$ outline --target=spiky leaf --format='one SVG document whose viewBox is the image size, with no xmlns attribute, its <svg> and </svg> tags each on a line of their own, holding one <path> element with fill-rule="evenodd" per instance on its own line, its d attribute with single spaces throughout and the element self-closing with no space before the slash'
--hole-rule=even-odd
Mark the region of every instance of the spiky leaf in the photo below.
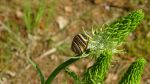
<svg viewBox="0 0 150 84">
<path fill-rule="evenodd" d="M 120 84 L 140 84 L 140 81 L 144 66 L 146 62 L 147 61 L 143 58 L 139 58 L 141 59 L 138 59 L 134 62 L 132 63 L 130 67 L 129 67 L 127 71 L 124 75 L 119 83 Z"/>
</svg>

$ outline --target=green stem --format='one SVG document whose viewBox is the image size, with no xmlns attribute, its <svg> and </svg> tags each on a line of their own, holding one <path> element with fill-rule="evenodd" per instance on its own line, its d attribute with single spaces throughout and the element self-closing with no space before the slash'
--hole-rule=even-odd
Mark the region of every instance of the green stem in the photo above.
<svg viewBox="0 0 150 84">
<path fill-rule="evenodd" d="M 59 72 L 66 67 L 76 61 L 80 59 L 81 58 L 71 58 L 69 59 L 57 67 L 48 78 L 45 83 L 46 84 L 51 84 L 52 81 Z"/>
</svg>

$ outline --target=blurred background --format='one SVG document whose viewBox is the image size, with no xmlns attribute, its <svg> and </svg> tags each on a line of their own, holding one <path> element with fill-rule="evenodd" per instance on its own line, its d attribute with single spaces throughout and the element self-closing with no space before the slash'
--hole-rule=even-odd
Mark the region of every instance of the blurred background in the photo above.
<svg viewBox="0 0 150 84">
<path fill-rule="evenodd" d="M 141 24 L 137 27 L 135 31 L 126 38 L 124 44 L 118 48 L 125 51 L 125 53 L 117 54 L 113 56 L 113 60 L 110 68 L 106 78 L 105 79 L 105 84 L 116 84 L 122 75 L 127 69 L 134 60 L 139 57 L 143 57 L 147 60 L 142 77 L 141 84 L 150 84 L 150 28 L 150 0 L 40 0 L 0 0 L 0 84 L 40 84 L 40 80 L 35 70 L 32 65 L 28 62 L 27 57 L 30 56 L 39 66 L 46 77 L 47 78 L 52 71 L 60 64 L 62 63 L 70 57 L 75 55 L 70 48 L 72 39 L 76 34 L 83 33 L 83 29 L 88 32 L 91 33 L 92 26 L 97 24 L 101 25 L 105 23 L 109 23 L 120 17 L 125 15 L 129 12 L 138 9 L 143 9 L 145 15 L 144 19 Z M 76 62 L 69 66 L 70 69 L 74 71 L 80 76 L 82 76 L 85 69 L 92 65 L 94 61 L 90 58 L 85 58 Z M 53 82 L 53 84 L 73 84 L 73 79 L 62 70 L 57 76 Z M 31 27 L 34 21 L 31 21 L 39 14 L 39 18 L 36 25 Z M 41 1 L 44 1 L 44 4 L 41 4 Z M 24 17 L 30 15 L 30 18 Z M 28 5 L 24 5 L 29 1 Z"/>
</svg>

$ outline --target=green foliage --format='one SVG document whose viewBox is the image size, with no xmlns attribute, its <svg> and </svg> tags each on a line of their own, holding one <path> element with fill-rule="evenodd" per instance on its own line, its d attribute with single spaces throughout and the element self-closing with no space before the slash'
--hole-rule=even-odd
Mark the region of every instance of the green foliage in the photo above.
<svg viewBox="0 0 150 84">
<path fill-rule="evenodd" d="M 57 0 L 51 0 L 53 1 L 49 4 L 50 6 L 50 8 L 48 10 L 48 14 L 46 15 L 46 5 L 44 0 L 39 0 L 38 8 L 37 11 L 33 11 L 32 8 L 31 1 L 29 1 L 27 0 L 25 4 L 24 11 L 24 15 L 23 20 L 24 18 L 25 25 L 27 28 L 28 32 L 33 33 L 33 30 L 36 28 L 38 28 L 39 23 L 44 17 L 44 15 L 48 16 L 46 18 L 45 16 L 44 22 L 45 20 L 45 27 L 48 27 L 48 25 L 54 15 L 56 3 Z"/>
<path fill-rule="evenodd" d="M 47 19 L 46 24 L 47 22 L 46 27 L 48 26 L 48 25 L 53 19 L 55 12 L 56 8 L 56 4 L 58 0 L 51 0 L 50 4 L 49 5 L 48 12 L 48 16 L 45 18 L 47 18 L 46 21 Z"/>
<path fill-rule="evenodd" d="M 4 28 L 5 31 L 1 32 L 0 33 L 1 33 L 0 36 L 0 45 L 1 43 L 0 48 L 1 51 L 0 52 L 0 57 L 1 63 L 7 63 L 7 60 L 8 62 L 11 58 L 12 54 L 14 50 L 22 50 L 20 49 L 24 50 L 25 46 L 25 45 L 19 36 L 18 26 L 12 21 L 11 20 L 7 20 L 5 24 L 4 23 L 0 23 L 1 27 Z"/>
<path fill-rule="evenodd" d="M 99 54 L 101 55 L 97 58 L 95 63 L 94 64 L 94 65 L 87 69 L 87 70 L 84 75 L 83 82 L 83 84 L 99 84 L 103 83 L 104 78 L 108 70 L 109 66 L 111 62 L 112 57 L 112 53 L 105 52 L 107 53 Z"/>
<path fill-rule="evenodd" d="M 75 83 L 76 84 L 80 84 L 81 82 L 81 81 L 77 74 L 73 71 L 68 68 L 65 68 L 66 73 L 68 74 L 74 79 Z"/>
<path fill-rule="evenodd" d="M 31 28 L 33 28 L 37 27 L 45 12 L 45 7 L 46 9 L 44 2 L 44 0 L 41 0 L 39 3 L 39 5 L 37 13 L 35 14 L 35 18 L 33 23 L 33 27 Z"/>
<path fill-rule="evenodd" d="M 36 12 L 35 16 L 32 10 L 31 3 L 30 5 L 28 0 L 26 3 L 26 5 L 24 9 L 24 18 L 23 18 L 28 31 L 30 32 L 33 31 L 33 28 L 37 27 L 39 22 L 44 14 L 45 6 L 43 2 L 45 0 L 40 0 L 40 2 L 37 13 Z"/>
<path fill-rule="evenodd" d="M 130 13 L 126 16 L 119 19 L 113 22 L 108 25 L 102 26 L 104 27 L 98 26 L 94 27 L 95 29 L 96 30 L 92 32 L 94 36 L 90 37 L 89 35 L 90 40 L 89 41 L 88 47 L 89 49 L 82 54 L 76 56 L 71 58 L 60 65 L 50 74 L 45 83 L 46 84 L 51 84 L 52 81 L 59 72 L 66 67 L 76 61 L 80 59 L 80 58 L 87 57 L 87 55 L 91 56 L 92 54 L 96 59 L 96 60 L 93 66 L 92 66 L 85 71 L 82 81 L 82 84 L 102 84 L 109 68 L 112 58 L 112 55 L 117 52 L 120 52 L 116 49 L 124 40 L 136 27 L 142 20 L 144 16 L 144 14 L 141 9 Z M 127 72 L 120 82 L 120 84 L 138 84 L 140 80 L 142 72 L 144 67 L 145 61 L 144 59 L 139 59 L 133 63 L 129 68 Z M 74 80 L 79 80 L 78 76 L 73 72 L 68 70 L 68 74 L 74 78 Z"/>
<path fill-rule="evenodd" d="M 91 51 L 93 51 L 94 55 L 95 53 L 98 54 L 101 53 L 106 50 L 111 51 L 114 53 L 118 52 L 116 51 L 116 47 L 120 45 L 123 41 L 136 27 L 142 20 L 144 16 L 144 12 L 143 14 L 142 10 L 136 10 L 138 11 L 134 11 L 130 13 L 126 16 L 116 20 L 116 21 L 113 22 L 108 25 L 102 26 L 104 27 L 98 26 L 93 28 L 97 28 L 95 29 L 97 30 L 93 31 L 93 36 L 89 43 L 89 47 Z M 97 56 L 99 55 L 95 55 Z"/>
<path fill-rule="evenodd" d="M 84 83 L 87 84 L 95 84 L 99 83 L 101 84 L 103 80 L 108 69 L 109 65 L 111 61 L 111 55 L 107 54 L 106 55 L 106 51 L 108 53 L 112 52 L 113 53 L 119 52 L 116 49 L 123 41 L 136 27 L 141 21 L 143 19 L 144 15 L 145 14 L 141 11 L 143 10 L 138 10 L 130 13 L 126 16 L 119 19 L 109 24 L 104 26 L 100 29 L 100 26 L 97 26 L 96 29 L 98 30 L 93 31 L 93 36 L 90 41 L 89 46 L 90 49 L 92 54 L 97 57 L 95 64 L 86 71 L 84 78 Z"/>
<path fill-rule="evenodd" d="M 66 67 L 76 61 L 80 59 L 81 58 L 70 58 L 70 59 L 61 64 L 50 74 L 45 83 L 46 84 L 51 84 L 52 81 L 59 72 Z M 77 55 L 75 56 L 80 56 L 78 55 Z"/>
<path fill-rule="evenodd" d="M 140 84 L 141 75 L 143 71 L 144 66 L 146 62 L 146 60 L 142 58 L 137 59 L 135 62 L 132 63 L 130 67 L 129 67 L 127 71 L 124 75 L 119 83 L 120 84 Z"/>
<path fill-rule="evenodd" d="M 45 84 L 45 81 L 44 76 L 37 64 L 30 59 L 32 58 L 28 58 L 29 61 L 33 66 L 36 70 L 40 78 L 41 82 L 41 84 Z"/>
<path fill-rule="evenodd" d="M 33 20 L 32 15 L 33 15 L 32 12 L 31 5 L 30 5 L 28 0 L 25 4 L 24 11 L 24 17 L 23 18 L 28 31 L 30 32 L 32 27 L 32 18 Z"/>
<path fill-rule="evenodd" d="M 17 46 L 17 47 L 21 49 L 25 48 L 25 44 L 24 43 L 19 36 L 19 27 L 17 26 L 18 25 L 13 22 L 13 21 L 9 21 L 9 20 L 6 22 L 6 26 L 4 23 L 3 26 L 7 31 L 9 35 L 7 38 L 8 40 L 7 46 L 8 44 L 10 47 L 9 43 L 11 43 L 11 45 L 13 44 Z M 17 30 L 15 32 L 11 29 L 13 28 Z"/>
<path fill-rule="evenodd" d="M 95 64 L 86 71 L 84 78 L 84 83 L 87 84 L 96 84 L 100 83 L 101 84 L 104 79 L 106 73 L 108 69 L 109 65 L 111 61 L 111 54 L 108 54 L 108 53 L 112 52 L 112 54 L 118 52 L 116 49 L 118 45 L 119 46 L 122 43 L 125 38 L 126 37 L 132 32 L 141 21 L 143 19 L 144 15 L 145 14 L 141 11 L 143 10 L 139 10 L 129 13 L 128 15 L 117 20 L 108 25 L 104 26 L 100 31 L 100 26 L 97 26 L 97 31 L 96 29 L 93 33 L 93 36 L 90 42 L 89 48 L 90 48 L 92 54 L 97 57 L 96 60 Z"/>
</svg>

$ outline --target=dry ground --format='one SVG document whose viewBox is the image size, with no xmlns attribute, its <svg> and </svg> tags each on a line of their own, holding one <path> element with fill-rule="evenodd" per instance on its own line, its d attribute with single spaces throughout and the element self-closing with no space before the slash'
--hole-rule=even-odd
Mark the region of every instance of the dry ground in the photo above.
<svg viewBox="0 0 150 84">
<path fill-rule="evenodd" d="M 113 61 L 105 82 L 105 84 L 117 84 L 117 81 L 130 64 L 138 57 L 144 56 L 148 62 L 145 67 L 144 72 L 142 76 L 141 84 L 150 84 L 150 35 L 150 2 L 149 0 L 57 0 L 54 5 L 50 7 L 54 7 L 52 18 L 47 28 L 45 28 L 45 20 L 46 16 L 42 18 L 36 29 L 30 34 L 25 27 L 23 19 L 23 10 L 24 10 L 23 6 L 26 0 L 0 0 L 0 83 L 5 84 L 40 84 L 40 81 L 35 70 L 30 64 L 27 59 L 28 54 L 34 59 L 39 66 L 46 77 L 61 63 L 68 59 L 70 56 L 74 56 L 70 48 L 72 37 L 77 34 L 83 32 L 82 28 L 83 28 L 90 33 L 92 25 L 108 23 L 114 20 L 118 17 L 124 16 L 127 12 L 138 9 L 142 9 L 145 13 L 145 17 L 142 23 L 138 27 L 126 40 L 125 44 L 120 48 L 125 50 L 125 54 L 114 55 L 114 59 L 118 61 Z M 78 75 L 82 76 L 83 71 L 90 66 L 94 62 L 89 58 L 85 58 L 87 59 L 82 59 L 73 64 L 69 67 L 73 70 L 78 73 Z M 67 74 L 63 72 L 59 73 L 53 82 L 53 84 L 73 84 L 73 79 L 68 76 Z M 32 3 L 33 9 L 36 14 L 36 10 L 38 7 L 38 0 L 33 0 Z M 44 0 L 46 1 L 45 5 L 47 5 L 47 9 L 49 9 L 49 4 L 52 0 Z M 7 30 L 7 26 L 11 23 L 15 24 L 17 25 L 10 25 Z M 22 42 L 26 47 L 21 46 Z M 9 31 L 9 27 L 10 29 L 12 32 Z"/>
</svg>

